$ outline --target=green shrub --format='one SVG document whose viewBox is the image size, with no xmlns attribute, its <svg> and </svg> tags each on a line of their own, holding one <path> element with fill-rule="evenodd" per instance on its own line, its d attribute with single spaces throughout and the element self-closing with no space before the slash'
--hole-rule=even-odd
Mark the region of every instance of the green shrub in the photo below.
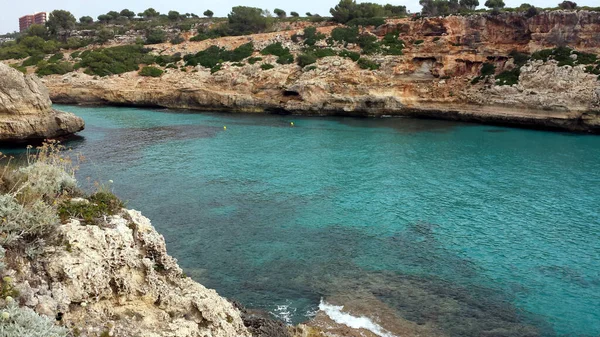
<svg viewBox="0 0 600 337">
<path fill-rule="evenodd" d="M 481 76 L 490 76 L 495 74 L 495 72 L 496 68 L 494 64 L 490 63 L 484 63 L 480 71 Z"/>
<path fill-rule="evenodd" d="M 19 307 L 15 301 L 0 309 L 1 312 L 9 317 L 1 323 L 0 330 L 2 336 L 11 337 L 23 336 L 32 337 L 46 337 L 50 336 L 61 337 L 66 337 L 69 333 L 68 329 L 54 324 L 53 320 L 45 316 L 41 316 L 31 309 L 27 307 Z"/>
<path fill-rule="evenodd" d="M 279 64 L 290 64 L 294 62 L 294 56 L 291 54 L 287 54 L 279 57 L 278 58 L 276 62 Z"/>
<path fill-rule="evenodd" d="M 105 76 L 133 71 L 138 71 L 139 65 L 144 64 L 149 65 L 155 63 L 155 57 L 149 54 L 149 50 L 139 45 L 128 45 L 122 46 L 92 50 L 87 50 L 81 53 L 80 57 L 81 59 L 80 63 L 81 67 L 87 68 L 85 72 L 91 75 Z"/>
<path fill-rule="evenodd" d="M 217 64 L 221 64 L 223 62 L 239 62 L 253 54 L 254 50 L 252 42 L 249 42 L 238 47 L 230 51 L 213 45 L 206 49 L 195 54 L 185 55 L 184 58 L 186 65 L 195 66 L 199 64 L 207 68 L 214 68 Z"/>
<path fill-rule="evenodd" d="M 274 67 L 274 65 L 267 63 L 263 64 L 262 63 L 261 68 L 262 70 L 266 70 L 273 69 Z"/>
<path fill-rule="evenodd" d="M 238 67 L 242 67 L 246 65 L 245 64 L 240 62 L 234 62 L 236 63 L 232 63 L 232 66 Z"/>
<path fill-rule="evenodd" d="M 418 39 L 420 40 L 416 40 L 412 43 L 415 45 L 419 45 L 425 42 L 423 41 L 425 40 Z"/>
<path fill-rule="evenodd" d="M 262 61 L 262 58 L 260 57 L 252 57 L 248 58 L 248 60 L 249 65 L 250 64 L 254 64 L 259 61 Z"/>
<path fill-rule="evenodd" d="M 357 62 L 357 63 L 361 69 L 377 70 L 380 66 L 379 64 L 371 60 L 364 58 L 360 58 Z"/>
<path fill-rule="evenodd" d="M 347 58 L 350 58 L 351 60 L 356 62 L 360 58 L 360 54 L 355 52 L 349 51 L 344 49 L 338 53 L 339 56 Z"/>
<path fill-rule="evenodd" d="M 138 73 L 140 76 L 151 77 L 161 77 L 164 72 L 164 71 L 158 68 L 150 66 L 145 66 L 147 67 L 143 67 Z"/>
<path fill-rule="evenodd" d="M 44 55 L 38 54 L 28 58 L 22 62 L 21 66 L 25 67 L 30 66 L 34 66 L 44 59 Z"/>
<path fill-rule="evenodd" d="M 513 58 L 514 62 L 514 63 L 517 67 L 521 67 L 526 64 L 530 57 L 528 54 L 518 52 L 513 50 L 513 51 L 510 52 L 509 56 Z"/>
<path fill-rule="evenodd" d="M 182 60 L 181 53 L 176 53 L 172 55 L 160 55 L 155 58 L 155 62 L 161 66 L 165 66 L 170 63 L 174 63 L 178 62 Z"/>
<path fill-rule="evenodd" d="M 113 194 L 110 192 L 102 191 L 94 194 L 89 197 L 89 200 L 76 200 L 71 199 L 63 202 L 58 208 L 58 214 L 62 222 L 66 222 L 70 219 L 78 219 L 85 225 L 97 224 L 102 217 L 119 213 L 124 206 L 122 202 Z"/>
<path fill-rule="evenodd" d="M 3 235 L 2 239 L 0 243 L 3 247 L 9 248 L 22 244 L 32 243 L 43 237 L 53 233 L 55 229 L 59 224 L 55 209 L 38 199 L 24 206 L 12 195 L 4 194 L 0 196 L 0 220 L 1 218 L 0 228 Z"/>
<path fill-rule="evenodd" d="M 334 50 L 330 48 L 315 48 L 311 53 L 318 58 L 321 58 L 331 56 L 337 56 L 337 52 Z"/>
<path fill-rule="evenodd" d="M 350 43 L 357 43 L 359 34 L 358 27 L 337 27 L 332 30 L 330 38 L 334 41 L 346 46 Z"/>
<path fill-rule="evenodd" d="M 440 37 L 434 37 L 432 41 L 435 42 L 439 41 L 440 39 Z"/>
<path fill-rule="evenodd" d="M 39 76 L 45 76 L 55 74 L 62 75 L 73 71 L 74 69 L 72 64 L 68 62 L 60 62 L 56 63 L 48 63 L 38 66 L 36 73 Z"/>
<path fill-rule="evenodd" d="M 559 47 L 552 49 L 546 49 L 535 52 L 532 54 L 531 58 L 535 60 L 541 60 L 545 62 L 551 59 L 558 61 L 558 66 L 571 65 L 569 66 L 582 65 L 586 65 L 595 63 L 598 59 L 597 55 L 588 53 L 574 51 L 574 50 L 568 47 Z M 570 58 L 573 54 L 577 56 L 576 59 Z"/>
<path fill-rule="evenodd" d="M 73 59 L 78 58 L 80 56 L 81 52 L 80 51 L 76 51 L 72 53 L 71 52 L 70 57 Z"/>
<path fill-rule="evenodd" d="M 311 64 L 315 63 L 317 61 L 317 57 L 315 55 L 311 54 L 299 54 L 297 57 L 296 61 L 299 66 L 304 67 Z"/>
<path fill-rule="evenodd" d="M 499 74 L 495 77 L 496 81 L 496 85 L 511 85 L 518 84 L 520 72 L 520 69 L 517 67 L 512 70 L 509 71 L 505 71 Z"/>
<path fill-rule="evenodd" d="M 213 74 L 218 71 L 222 69 L 222 65 L 223 64 L 219 63 L 217 64 L 212 67 L 211 66 L 210 72 L 211 70 L 211 74 Z"/>
<path fill-rule="evenodd" d="M 360 34 L 357 40 L 358 45 L 361 47 L 363 53 L 366 54 L 371 54 L 376 53 L 380 51 L 380 46 L 378 42 L 377 37 L 372 35 L 366 34 Z"/>
<path fill-rule="evenodd" d="M 316 44 L 316 42 L 325 38 L 325 35 L 321 33 L 318 33 L 316 28 L 312 26 L 311 26 L 304 28 L 303 34 L 304 44 L 308 46 L 312 46 Z"/>
<path fill-rule="evenodd" d="M 48 59 L 48 62 L 52 63 L 56 63 L 64 58 L 64 54 L 62 53 L 56 53 Z"/>
<path fill-rule="evenodd" d="M 313 66 L 309 66 L 305 68 L 304 69 L 305 72 L 315 70 L 318 68 L 316 66 L 312 65 Z"/>
<path fill-rule="evenodd" d="M 154 29 L 146 32 L 146 37 L 145 44 L 156 44 L 166 42 L 167 38 L 166 32 L 160 29 Z"/>
<path fill-rule="evenodd" d="M 190 39 L 190 41 L 205 41 L 203 40 L 218 38 L 222 36 L 225 36 L 224 32 L 222 32 L 216 29 L 212 29 L 214 30 L 210 30 L 203 32 L 198 32 L 198 34 Z"/>
<path fill-rule="evenodd" d="M 281 43 L 282 42 L 278 42 L 269 45 L 263 49 L 260 53 L 263 55 L 269 55 L 282 56 L 287 54 L 291 54 L 289 48 L 284 48 Z"/>
<path fill-rule="evenodd" d="M 540 50 L 535 52 L 531 55 L 531 59 L 536 60 L 541 60 L 545 62 L 549 59 L 553 52 L 553 50 L 551 49 L 543 49 L 545 50 Z"/>
<path fill-rule="evenodd" d="M 585 68 L 585 72 L 592 74 L 599 75 L 600 75 L 600 64 L 599 64 L 594 67 L 594 65 L 590 65 L 586 67 Z"/>
<path fill-rule="evenodd" d="M 248 35 L 265 31 L 272 25 L 273 19 L 263 15 L 263 9 L 244 6 L 234 6 L 228 16 L 228 30 L 231 35 Z"/>
<path fill-rule="evenodd" d="M 383 52 L 388 55 L 402 55 L 405 45 L 404 41 L 399 39 L 399 33 L 389 33 L 384 36 L 380 44 L 388 48 L 382 48 Z"/>
</svg>

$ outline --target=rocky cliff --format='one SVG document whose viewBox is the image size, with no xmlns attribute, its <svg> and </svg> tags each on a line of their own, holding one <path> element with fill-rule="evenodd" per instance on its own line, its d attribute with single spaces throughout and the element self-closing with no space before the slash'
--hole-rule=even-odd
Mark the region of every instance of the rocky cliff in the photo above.
<svg viewBox="0 0 600 337">
<path fill-rule="evenodd" d="M 215 74 L 200 66 L 183 71 L 170 69 L 160 78 L 145 78 L 133 73 L 104 77 L 94 77 L 82 74 L 49 77 L 45 80 L 54 102 L 102 104 L 106 103 L 206 110 L 289 113 L 315 115 L 344 115 L 367 116 L 396 115 L 508 124 L 512 125 L 600 132 L 600 78 L 584 64 L 563 65 L 555 60 L 531 60 L 517 66 L 510 52 L 532 53 L 543 49 L 566 45 L 580 52 L 600 54 L 600 13 L 583 11 L 552 11 L 527 18 L 524 13 L 505 13 L 498 15 L 451 16 L 446 18 L 406 19 L 391 20 L 379 27 L 363 28 L 363 33 L 381 37 L 393 31 L 406 43 L 402 55 L 370 55 L 370 59 L 380 65 L 378 70 L 365 70 L 349 59 L 336 56 L 323 57 L 312 66 L 302 68 L 294 64 L 278 65 L 274 56 L 264 56 L 260 63 L 243 65 L 226 63 Z M 278 41 L 293 51 L 299 51 L 301 46 L 290 39 L 294 31 L 197 42 L 187 42 L 180 45 L 156 45 L 156 51 L 191 53 L 213 44 L 232 48 L 251 40 L 257 48 Z M 504 72 L 520 68 L 515 84 L 500 83 L 495 79 Z M 472 80 L 479 75 L 485 62 L 493 65 L 496 71 L 479 82 Z M 260 66 L 266 62 L 276 66 L 272 69 L 262 70 Z M 319 31 L 328 35 L 334 27 L 320 27 Z M 359 47 L 351 44 L 347 48 L 361 51 Z M 325 40 L 316 44 L 325 47 Z"/>
<path fill-rule="evenodd" d="M 84 125 L 83 120 L 69 113 L 62 112 L 52 109 L 48 91 L 36 76 L 25 76 L 18 71 L 0 63 L 0 142 L 52 138 L 72 134 L 83 129 Z"/>
<path fill-rule="evenodd" d="M 56 238 L 61 245 L 48 246 L 33 260 L 13 254 L 9 256 L 11 269 L 4 272 L 4 277 L 10 277 L 18 294 L 18 301 L 23 305 L 34 309 L 37 313 L 56 319 L 57 323 L 66 327 L 76 336 L 173 337 L 239 337 L 250 336 L 243 324 L 239 310 L 213 290 L 207 289 L 184 275 L 174 259 L 167 254 L 163 237 L 155 231 L 149 220 L 136 211 L 124 209 L 119 215 L 108 216 L 94 225 L 86 224 L 74 219 L 56 228 Z M 88 203 L 86 199 L 80 199 L 75 202 Z"/>
</svg>

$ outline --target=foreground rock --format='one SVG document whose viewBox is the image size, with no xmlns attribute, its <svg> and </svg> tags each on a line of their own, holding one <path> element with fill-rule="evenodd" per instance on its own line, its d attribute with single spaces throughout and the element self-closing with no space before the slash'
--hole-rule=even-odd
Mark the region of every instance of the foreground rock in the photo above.
<svg viewBox="0 0 600 337">
<path fill-rule="evenodd" d="M 108 217 L 101 225 L 82 225 L 78 219 L 57 227 L 57 235 L 64 245 L 47 248 L 34 262 L 22 261 L 18 273 L 14 270 L 8 273 L 15 280 L 22 304 L 35 309 L 38 313 L 56 318 L 78 336 L 202 337 L 240 337 L 249 336 L 237 309 L 213 290 L 207 289 L 183 274 L 175 259 L 167 254 L 163 237 L 155 231 L 149 220 L 136 211 L 123 210 L 122 214 Z"/>
<path fill-rule="evenodd" d="M 85 127 L 82 119 L 72 114 L 59 111 L 52 109 L 47 89 L 36 76 L 26 76 L 14 69 L 0 62 L 0 142 L 8 142 L 46 139 L 69 135 L 80 131 Z"/>
</svg>

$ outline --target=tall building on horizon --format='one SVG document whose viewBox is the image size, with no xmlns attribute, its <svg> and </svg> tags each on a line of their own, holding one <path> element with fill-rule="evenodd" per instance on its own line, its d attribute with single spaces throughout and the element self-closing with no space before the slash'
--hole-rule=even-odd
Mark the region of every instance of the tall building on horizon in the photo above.
<svg viewBox="0 0 600 337">
<path fill-rule="evenodd" d="M 26 30 L 33 24 L 39 24 L 43 25 L 46 23 L 47 19 L 47 13 L 45 12 L 37 12 L 37 13 L 30 15 L 26 15 L 19 18 L 19 24 L 20 32 L 22 32 Z"/>
</svg>

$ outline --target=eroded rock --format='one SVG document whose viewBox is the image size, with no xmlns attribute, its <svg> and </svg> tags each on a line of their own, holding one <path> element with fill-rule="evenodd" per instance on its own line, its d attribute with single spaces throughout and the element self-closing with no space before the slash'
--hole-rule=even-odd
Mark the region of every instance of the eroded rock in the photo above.
<svg viewBox="0 0 600 337">
<path fill-rule="evenodd" d="M 82 119 L 72 114 L 53 110 L 47 89 L 35 75 L 24 75 L 18 71 L 0 62 L 0 142 L 27 141 L 25 140 L 52 138 L 76 133 L 84 128 L 84 123 Z"/>
</svg>

